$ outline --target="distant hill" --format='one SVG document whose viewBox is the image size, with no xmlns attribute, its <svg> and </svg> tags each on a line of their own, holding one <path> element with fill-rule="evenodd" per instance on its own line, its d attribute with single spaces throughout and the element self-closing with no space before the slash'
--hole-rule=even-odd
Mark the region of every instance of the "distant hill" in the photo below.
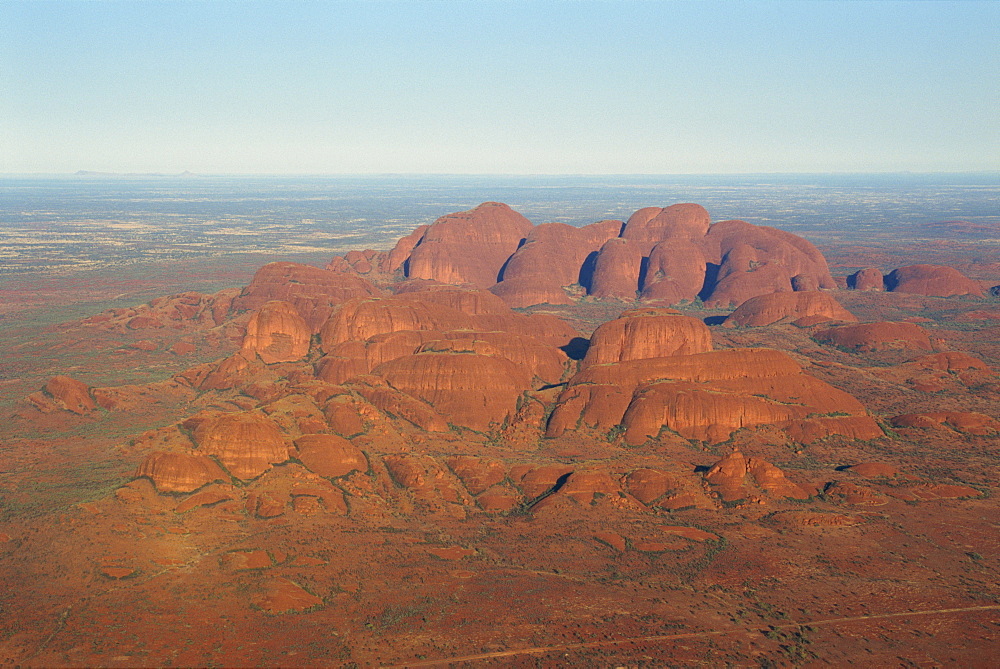
<svg viewBox="0 0 1000 669">
<path fill-rule="evenodd" d="M 971 237 L 980 238 L 1000 238 L 1000 223 L 978 222 L 973 222 L 962 220 L 951 220 L 931 223 L 919 226 L 919 230 L 927 236 L 950 238 L 967 238 Z"/>
<path fill-rule="evenodd" d="M 109 172 L 85 170 L 80 170 L 75 173 L 75 176 L 90 176 L 113 177 L 192 177 L 198 175 L 186 170 L 183 172 L 175 174 L 159 173 L 129 173 Z"/>
</svg>

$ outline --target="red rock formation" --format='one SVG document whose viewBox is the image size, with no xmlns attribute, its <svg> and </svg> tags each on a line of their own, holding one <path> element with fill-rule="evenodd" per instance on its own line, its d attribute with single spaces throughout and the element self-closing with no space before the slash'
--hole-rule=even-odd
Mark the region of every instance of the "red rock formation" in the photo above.
<svg viewBox="0 0 1000 669">
<path fill-rule="evenodd" d="M 44 387 L 44 392 L 48 394 L 59 408 L 81 415 L 96 409 L 96 404 L 91 396 L 89 387 L 81 381 L 68 376 L 60 375 L 51 378 Z"/>
<path fill-rule="evenodd" d="M 375 407 L 392 416 L 397 416 L 424 430 L 431 432 L 446 432 L 449 428 L 445 420 L 440 413 L 426 403 L 406 393 L 386 385 L 385 380 L 379 377 L 369 376 L 355 378 L 350 386 Z"/>
<path fill-rule="evenodd" d="M 228 481 L 229 477 L 211 458 L 199 454 L 156 451 L 148 455 L 135 473 L 135 477 L 149 477 L 159 492 L 184 493 L 192 492 L 210 483 L 217 481 Z"/>
<path fill-rule="evenodd" d="M 806 317 L 822 317 L 827 320 L 837 321 L 856 322 L 857 318 L 838 303 L 829 293 L 818 292 L 787 292 L 764 295 L 751 298 L 739 306 L 724 322 L 725 326 L 757 327 L 764 326 L 786 320 L 791 321 Z"/>
<path fill-rule="evenodd" d="M 730 349 L 722 351 L 585 366 L 572 380 L 560 396 L 548 423 L 546 435 L 553 438 L 581 426 L 605 431 L 621 424 L 625 429 L 624 438 L 627 444 L 640 445 L 666 427 L 686 438 L 713 442 L 724 441 L 735 429 L 770 423 L 788 431 L 792 437 L 807 442 L 835 433 L 866 440 L 883 434 L 858 400 L 813 377 L 803 374 L 798 364 L 784 353 L 766 349 Z"/>
<path fill-rule="evenodd" d="M 448 215 L 439 219 L 427 229 L 410 255 L 406 265 L 406 277 L 437 280 L 447 283 L 470 283 L 485 290 L 497 283 L 501 268 L 532 230 L 532 223 L 503 203 L 486 202 L 471 210 Z"/>
<path fill-rule="evenodd" d="M 288 449 L 284 438 L 276 425 L 270 418 L 255 412 L 241 412 L 220 415 L 206 420 L 197 426 L 194 433 L 195 440 L 200 450 L 214 457 L 235 477 L 244 480 L 253 479 L 270 469 L 272 464 L 285 462 L 288 458 Z"/>
<path fill-rule="evenodd" d="M 310 328 L 291 303 L 282 301 L 271 301 L 264 304 L 251 318 L 247 326 L 247 333 L 242 345 L 242 353 L 248 357 L 258 356 L 265 364 L 298 361 L 308 355 L 312 332 Z"/>
<path fill-rule="evenodd" d="M 942 412 L 934 412 L 914 413 L 896 416 L 890 422 L 895 427 L 949 427 L 959 432 L 977 435 L 987 435 L 1000 432 L 1000 422 L 984 414 L 975 412 L 965 412 L 946 411 Z"/>
<path fill-rule="evenodd" d="M 355 275 L 332 272 L 315 267 L 288 262 L 269 263 L 258 270 L 251 282 L 233 302 L 233 307 L 239 310 L 258 310 L 267 302 L 274 300 L 286 301 L 292 304 L 309 325 L 312 332 L 317 333 L 337 305 L 353 298 L 376 296 L 381 292 L 369 282 Z"/>
<path fill-rule="evenodd" d="M 603 244 L 618 235 L 623 225 L 621 221 L 608 220 L 578 228 L 561 223 L 550 223 L 539 225 L 533 229 L 522 246 L 511 257 L 504 269 L 503 280 L 490 290 L 512 307 L 524 307 L 542 303 L 557 304 L 570 304 L 574 302 L 563 288 L 581 283 L 581 274 L 589 256 L 596 254 Z"/>
<path fill-rule="evenodd" d="M 471 316 L 445 305 L 402 297 L 376 299 L 363 298 L 348 301 L 341 305 L 322 328 L 320 332 L 322 351 L 329 353 L 337 345 L 346 342 L 364 342 L 378 335 L 407 330 L 435 330 L 439 331 L 463 329 L 471 329 Z"/>
<path fill-rule="evenodd" d="M 910 363 L 926 368 L 950 372 L 960 372 L 968 370 L 989 370 L 989 366 L 979 359 L 967 353 L 959 351 L 947 351 L 919 357 Z"/>
<path fill-rule="evenodd" d="M 483 314 L 511 314 L 511 308 L 502 300 L 491 292 L 477 289 L 460 288 L 448 285 L 425 285 L 419 290 L 411 283 L 408 289 L 402 290 L 397 290 L 396 296 L 400 299 L 407 299 L 419 302 L 443 305 L 471 316 Z"/>
<path fill-rule="evenodd" d="M 702 289 L 705 281 L 707 261 L 701 248 L 690 239 L 667 239 L 655 245 L 649 255 L 648 264 L 641 291 L 641 298 L 649 300 L 661 300 L 669 304 L 675 304 L 682 301 L 693 301 Z"/>
<path fill-rule="evenodd" d="M 927 264 L 919 264 L 902 267 L 892 271 L 885 279 L 886 289 L 895 292 L 913 293 L 922 295 L 943 297 L 963 295 L 983 296 L 983 291 L 979 283 L 968 278 L 952 267 Z"/>
<path fill-rule="evenodd" d="M 468 456 L 459 456 L 447 459 L 447 464 L 460 479 L 471 494 L 478 495 L 506 478 L 506 469 L 500 461 Z"/>
<path fill-rule="evenodd" d="M 485 430 L 494 424 L 498 425 L 514 413 L 518 396 L 532 387 L 529 372 L 504 358 L 468 353 L 424 352 L 392 360 L 378 367 L 372 372 L 386 379 L 393 388 L 425 401 L 450 423 L 478 430 Z"/>
<path fill-rule="evenodd" d="M 809 499 L 809 493 L 800 486 L 788 480 L 780 469 L 767 461 L 756 457 L 746 458 L 740 451 L 736 450 L 719 461 L 705 474 L 705 480 L 715 488 L 723 502 L 733 502 L 754 496 L 754 489 L 748 485 L 748 477 L 758 489 L 771 496 L 798 499 Z"/>
<path fill-rule="evenodd" d="M 702 239 L 710 229 L 710 214 L 700 205 L 689 203 L 670 205 L 665 208 L 649 207 L 638 210 L 629 218 L 621 234 L 622 238 L 646 243 L 652 245 L 664 240 L 676 238 Z"/>
<path fill-rule="evenodd" d="M 704 248 L 709 262 L 719 264 L 718 273 L 705 303 L 711 306 L 738 305 L 752 297 L 769 293 L 791 291 L 793 278 L 803 287 L 829 289 L 837 287 L 824 257 L 811 243 L 791 233 L 764 226 L 754 226 L 743 221 L 722 221 L 712 226 L 704 239 Z"/>
<path fill-rule="evenodd" d="M 867 291 L 880 291 L 884 290 L 884 278 L 882 272 L 878 268 L 870 267 L 859 270 L 848 277 L 847 281 L 848 287 L 856 290 Z"/>
<path fill-rule="evenodd" d="M 710 330 L 703 322 L 670 309 L 656 308 L 641 308 L 623 312 L 619 318 L 604 323 L 594 331 L 583 365 L 587 366 L 612 362 L 700 353 L 712 350 L 712 339 Z"/>
<path fill-rule="evenodd" d="M 814 333 L 815 339 L 848 349 L 863 351 L 876 351 L 897 349 L 912 350 L 929 350 L 933 348 L 928 333 L 916 324 L 904 322 L 876 322 L 834 327 Z"/>
<path fill-rule="evenodd" d="M 321 434 L 308 434 L 296 439 L 297 459 L 309 469 L 323 477 L 332 478 L 344 476 L 354 471 L 364 472 L 368 470 L 368 461 L 364 454 L 350 442 L 343 438 L 335 435 Z"/>
<path fill-rule="evenodd" d="M 636 299 L 640 287 L 639 282 L 642 260 L 645 250 L 641 242 L 614 237 L 604 244 L 599 251 L 590 283 L 589 294 L 598 298 L 616 298 L 630 301 Z"/>
<path fill-rule="evenodd" d="M 532 337 L 504 332 L 481 332 L 471 333 L 459 331 L 455 332 L 442 333 L 442 338 L 425 342 L 416 349 L 417 353 L 426 351 L 437 352 L 470 353 L 503 358 L 523 369 L 532 377 L 537 377 L 544 384 L 554 384 L 560 381 L 565 371 L 568 358 L 561 350 Z"/>
</svg>

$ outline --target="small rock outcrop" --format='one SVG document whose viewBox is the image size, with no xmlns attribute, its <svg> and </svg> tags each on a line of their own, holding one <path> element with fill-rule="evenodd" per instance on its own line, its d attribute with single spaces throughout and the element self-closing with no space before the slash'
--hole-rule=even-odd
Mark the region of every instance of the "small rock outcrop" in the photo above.
<svg viewBox="0 0 1000 669">
<path fill-rule="evenodd" d="M 933 346 L 927 331 L 918 325 L 907 322 L 877 322 L 834 327 L 814 333 L 814 338 L 820 341 L 830 343 L 845 349 L 868 352 L 890 350 L 932 350 Z"/>
<path fill-rule="evenodd" d="M 869 267 L 860 270 L 850 275 L 847 279 L 848 288 L 863 291 L 881 291 L 885 289 L 883 273 L 877 268 Z"/>
<path fill-rule="evenodd" d="M 857 318 L 842 306 L 828 293 L 815 291 L 774 293 L 751 298 L 742 304 L 724 321 L 723 326 L 760 327 L 784 321 L 793 321 L 804 318 L 849 322 L 857 322 Z"/>
<path fill-rule="evenodd" d="M 919 264 L 902 267 L 892 271 L 885 279 L 885 286 L 888 291 L 911 293 L 929 296 L 945 297 L 962 295 L 983 296 L 983 290 L 979 283 L 970 279 L 954 268 L 947 266 L 927 264 Z"/>
<path fill-rule="evenodd" d="M 44 388 L 44 392 L 53 400 L 57 407 L 76 414 L 85 414 L 96 409 L 96 404 L 90 393 L 90 388 L 84 383 L 69 376 L 61 375 L 50 378 Z"/>
</svg>

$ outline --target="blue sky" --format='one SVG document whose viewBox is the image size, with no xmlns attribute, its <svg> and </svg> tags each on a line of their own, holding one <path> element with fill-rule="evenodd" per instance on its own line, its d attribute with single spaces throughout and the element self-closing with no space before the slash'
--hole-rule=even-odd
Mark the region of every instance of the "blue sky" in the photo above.
<svg viewBox="0 0 1000 669">
<path fill-rule="evenodd" d="M 0 0 L 0 172 L 139 171 L 217 173 L 665 173 L 881 171 L 968 171 L 1000 169 L 1000 2 L 392 2 L 156 2 L 150 1 L 24 2 Z"/>
</svg>

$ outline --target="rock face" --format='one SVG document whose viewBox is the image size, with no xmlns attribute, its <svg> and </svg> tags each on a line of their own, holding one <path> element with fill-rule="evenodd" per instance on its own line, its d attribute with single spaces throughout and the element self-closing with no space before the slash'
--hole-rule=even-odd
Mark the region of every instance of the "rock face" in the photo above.
<svg viewBox="0 0 1000 669">
<path fill-rule="evenodd" d="M 254 479 L 270 469 L 272 464 L 285 462 L 288 458 L 287 445 L 277 425 L 269 418 L 255 411 L 219 415 L 204 421 L 195 430 L 194 436 L 199 449 L 207 455 L 213 456 L 235 477 L 244 480 Z"/>
<path fill-rule="evenodd" d="M 373 373 L 382 377 L 394 388 L 426 402 L 450 423 L 478 430 L 484 430 L 501 423 L 513 413 L 519 396 L 531 387 L 531 377 L 527 371 L 507 359 L 473 353 L 440 352 L 427 351 L 393 360 L 377 367 Z"/>
<path fill-rule="evenodd" d="M 513 254 L 504 269 L 502 281 L 490 289 L 510 306 L 516 308 L 545 303 L 554 304 L 570 304 L 574 302 L 563 288 L 579 284 L 585 288 L 590 286 L 592 267 L 588 267 L 588 259 L 596 256 L 603 244 L 619 235 L 623 225 L 622 221 L 606 220 L 579 228 L 560 223 L 541 224 L 533 229 L 522 246 Z"/>
<path fill-rule="evenodd" d="M 728 327 L 740 326 L 745 327 L 750 326 L 755 327 L 764 326 L 786 320 L 790 321 L 810 317 L 820 317 L 824 320 L 856 322 L 857 318 L 843 307 L 828 293 L 813 291 L 775 293 L 753 297 L 742 304 L 725 320 L 724 325 Z"/>
<path fill-rule="evenodd" d="M 211 458 L 200 454 L 156 451 L 147 456 L 135 473 L 135 477 L 149 477 L 160 492 L 179 493 L 192 492 L 210 483 L 217 481 L 228 481 L 229 477 Z"/>
<path fill-rule="evenodd" d="M 250 319 L 242 346 L 242 350 L 245 356 L 257 356 L 265 363 L 293 362 L 301 359 L 308 355 L 312 333 L 308 325 L 291 303 L 282 301 L 271 301 L 264 304 Z"/>
<path fill-rule="evenodd" d="M 899 268 L 890 273 L 885 280 L 886 289 L 895 292 L 913 293 L 923 295 L 944 297 L 962 295 L 984 296 L 982 287 L 976 282 L 966 277 L 954 268 L 946 266 L 926 264 L 919 264 Z"/>
<path fill-rule="evenodd" d="M 880 291 L 884 290 L 884 278 L 882 272 L 878 268 L 870 267 L 859 270 L 848 277 L 847 281 L 848 287 L 856 290 L 867 291 Z"/>
<path fill-rule="evenodd" d="M 287 262 L 269 263 L 257 271 L 251 282 L 233 302 L 233 307 L 239 310 L 257 310 L 273 299 L 291 303 L 309 326 L 312 333 L 317 333 L 337 305 L 352 298 L 379 295 L 380 291 L 369 282 L 355 275 L 333 272 L 310 266 Z"/>
<path fill-rule="evenodd" d="M 410 254 L 404 266 L 407 277 L 433 280 L 457 284 L 468 283 L 486 290 L 497 283 L 502 267 L 532 230 L 532 223 L 503 203 L 486 202 L 472 210 L 444 216 L 428 227 Z"/>
<path fill-rule="evenodd" d="M 298 460 L 312 471 L 324 477 L 331 478 L 344 476 L 354 471 L 364 472 L 368 470 L 368 462 L 364 454 L 346 439 L 335 435 L 321 434 L 309 434 L 301 437 L 295 441 Z"/>
<path fill-rule="evenodd" d="M 712 350 L 712 337 L 709 328 L 701 321 L 670 309 L 656 308 L 642 308 L 626 311 L 618 318 L 604 323 L 593 333 L 588 351 L 583 362 L 584 366 L 631 360 L 700 353 Z"/>
<path fill-rule="evenodd" d="M 68 376 L 61 375 L 53 377 L 46 383 L 44 390 L 55 402 L 57 406 L 70 412 L 82 415 L 96 409 L 96 405 L 90 394 L 89 386 L 80 381 Z"/>
<path fill-rule="evenodd" d="M 785 430 L 793 439 L 807 443 L 834 433 L 867 440 L 883 434 L 858 400 L 813 377 L 804 374 L 798 364 L 784 353 L 766 349 L 730 349 L 719 351 L 587 366 L 573 377 L 561 395 L 547 425 L 547 436 L 554 437 L 581 427 L 605 431 L 622 426 L 626 444 L 639 445 L 656 436 L 665 427 L 685 438 L 715 443 L 723 441 L 739 428 L 770 424 Z"/>
<path fill-rule="evenodd" d="M 813 335 L 817 340 L 833 344 L 842 348 L 861 351 L 877 351 L 898 349 L 911 350 L 929 350 L 933 348 L 928 333 L 917 324 L 905 322 L 877 322 L 835 327 L 818 332 Z"/>
</svg>

